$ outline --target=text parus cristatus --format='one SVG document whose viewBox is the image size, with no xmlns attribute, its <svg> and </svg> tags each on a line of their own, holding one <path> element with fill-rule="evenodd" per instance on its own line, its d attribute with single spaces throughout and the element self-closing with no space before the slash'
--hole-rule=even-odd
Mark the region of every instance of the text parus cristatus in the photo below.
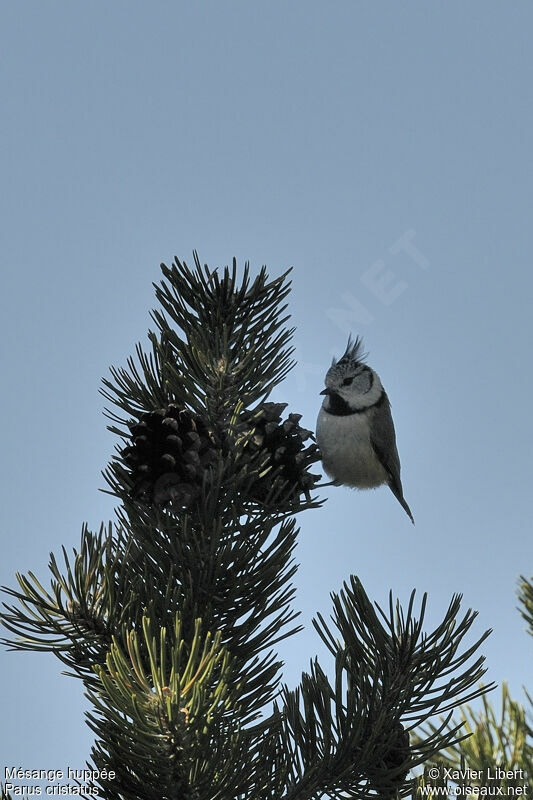
<svg viewBox="0 0 533 800">
<path fill-rule="evenodd" d="M 364 363 L 361 338 L 357 337 L 354 342 L 350 336 L 345 353 L 338 361 L 334 360 L 325 377 L 326 388 L 321 392 L 325 397 L 318 417 L 316 436 L 325 472 L 332 478 L 334 484 L 362 489 L 375 488 L 384 484 L 388 485 L 414 524 L 412 513 L 404 498 L 400 475 L 400 465 L 389 399 L 376 372 Z"/>
</svg>

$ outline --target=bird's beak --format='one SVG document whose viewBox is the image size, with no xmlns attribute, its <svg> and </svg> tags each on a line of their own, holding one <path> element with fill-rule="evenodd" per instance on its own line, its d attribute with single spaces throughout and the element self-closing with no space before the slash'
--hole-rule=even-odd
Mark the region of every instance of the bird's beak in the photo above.
<svg viewBox="0 0 533 800">
<path fill-rule="evenodd" d="M 327 395 L 331 394 L 331 389 L 329 388 L 325 388 L 321 393 L 320 391 L 320 395 Z"/>
</svg>

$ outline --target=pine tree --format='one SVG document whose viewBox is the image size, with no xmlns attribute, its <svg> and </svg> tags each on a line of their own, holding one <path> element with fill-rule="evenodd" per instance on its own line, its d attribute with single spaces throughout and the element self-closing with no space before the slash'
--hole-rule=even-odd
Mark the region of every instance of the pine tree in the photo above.
<svg viewBox="0 0 533 800">
<path fill-rule="evenodd" d="M 71 556 L 63 549 L 63 564 L 50 555 L 51 586 L 47 591 L 32 573 L 17 575 L 19 590 L 5 589 L 12 599 L 1 619 L 14 638 L 3 640 L 14 649 L 53 652 L 82 681 L 92 706 L 86 720 L 96 736 L 89 764 L 102 774 L 88 785 L 109 800 L 290 800 L 406 796 L 412 789 L 409 772 L 461 737 L 459 727 L 443 724 L 415 742 L 410 732 L 439 713 L 451 714 L 454 708 L 488 690 L 476 687 L 485 670 L 476 652 L 488 631 L 474 644 L 465 642 L 477 613 L 461 612 L 459 595 L 452 598 L 441 625 L 424 633 L 425 595 L 417 609 L 414 590 L 405 611 L 391 593 L 386 611 L 371 602 L 357 576 L 350 576 L 334 600 L 330 622 L 319 615 L 313 625 L 332 655 L 327 668 L 314 659 L 295 690 L 280 685 L 282 667 L 275 645 L 298 630 L 291 581 L 295 573 L 296 514 L 322 504 L 312 493 L 319 477 L 310 471 L 320 456 L 309 432 L 300 426 L 300 416 L 267 399 L 292 366 L 287 314 L 288 272 L 270 281 L 264 267 L 252 281 L 247 264 L 239 281 L 236 263 L 220 272 L 201 265 L 196 254 L 194 270 L 177 260 L 154 289 L 161 308 L 151 313 L 157 329 L 149 332 L 148 353 L 139 346 L 125 368 L 113 368 L 102 392 L 115 409 L 107 411 L 117 443 L 115 455 L 104 473 L 109 492 L 120 501 L 115 520 L 94 533 L 83 525 L 80 546 Z"/>
</svg>

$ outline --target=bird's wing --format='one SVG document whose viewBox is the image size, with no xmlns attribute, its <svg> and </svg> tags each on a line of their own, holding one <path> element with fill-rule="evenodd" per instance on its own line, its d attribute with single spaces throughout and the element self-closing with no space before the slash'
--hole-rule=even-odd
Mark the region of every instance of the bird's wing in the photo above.
<svg viewBox="0 0 533 800">
<path fill-rule="evenodd" d="M 396 444 L 395 431 L 389 401 L 386 393 L 382 402 L 378 407 L 373 409 L 373 418 L 371 426 L 371 443 L 376 456 L 387 473 L 391 490 L 413 522 L 414 520 L 410 509 L 403 496 L 403 490 L 400 475 L 400 462 Z"/>
<path fill-rule="evenodd" d="M 380 404 L 372 409 L 373 418 L 371 421 L 371 440 L 372 446 L 377 457 L 391 479 L 397 482 L 401 492 L 400 469 L 400 463 L 396 443 L 395 431 L 391 413 L 389 398 L 385 394 Z"/>
</svg>

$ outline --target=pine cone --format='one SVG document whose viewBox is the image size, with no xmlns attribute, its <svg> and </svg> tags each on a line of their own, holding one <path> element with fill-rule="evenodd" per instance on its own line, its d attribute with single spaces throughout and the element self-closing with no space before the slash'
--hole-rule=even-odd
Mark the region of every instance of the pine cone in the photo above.
<svg viewBox="0 0 533 800">
<path fill-rule="evenodd" d="M 253 482 L 249 489 L 250 498 L 262 504 L 268 501 L 270 494 L 276 506 L 289 506 L 300 502 L 300 496 L 303 492 L 309 501 L 310 493 L 320 476 L 309 473 L 308 468 L 320 458 L 317 445 L 312 443 L 305 448 L 304 443 L 313 434 L 299 425 L 301 415 L 292 413 L 282 422 L 282 413 L 288 404 L 282 403 L 265 402 L 252 411 L 245 411 L 242 415 L 243 431 L 245 436 L 244 455 L 254 459 L 261 450 L 265 453 L 264 466 L 261 470 L 262 475 Z"/>
<path fill-rule="evenodd" d="M 121 451 L 123 462 L 131 470 L 132 497 L 143 502 L 164 506 L 171 501 L 176 506 L 188 508 L 199 495 L 204 474 L 216 461 L 218 452 L 212 437 L 203 419 L 188 410 L 169 403 L 168 407 L 143 414 L 140 420 L 129 424 L 132 444 Z"/>
</svg>

